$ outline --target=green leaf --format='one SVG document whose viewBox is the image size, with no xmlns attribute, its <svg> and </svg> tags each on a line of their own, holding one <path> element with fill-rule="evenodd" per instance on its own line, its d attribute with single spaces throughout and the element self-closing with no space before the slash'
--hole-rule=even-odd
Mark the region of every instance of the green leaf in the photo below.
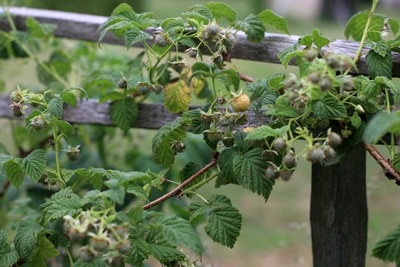
<svg viewBox="0 0 400 267">
<path fill-rule="evenodd" d="M 154 38 L 149 34 L 143 31 L 136 28 L 130 28 L 126 30 L 125 35 L 125 41 L 127 48 L 128 48 L 134 45 L 139 42 L 143 42 L 146 40 Z"/>
<path fill-rule="evenodd" d="M 223 195 L 215 195 L 210 198 L 209 203 L 207 206 L 209 210 L 208 211 L 209 218 L 208 223 L 205 227 L 205 230 L 208 236 L 210 236 L 214 241 L 219 243 L 232 249 L 240 233 L 242 222 L 242 216 L 236 208 L 232 206 L 230 199 Z"/>
<path fill-rule="evenodd" d="M 3 171 L 3 167 L 4 167 L 6 162 L 13 159 L 15 158 L 7 154 L 1 154 L 0 152 L 0 175 Z"/>
<path fill-rule="evenodd" d="M 264 111 L 264 115 L 269 115 L 287 118 L 294 118 L 298 117 L 300 113 L 299 112 L 295 107 L 289 106 L 285 106 L 281 105 L 283 106 L 279 106 L 274 109 L 270 109 L 265 112 Z"/>
<path fill-rule="evenodd" d="M 366 57 L 366 61 L 370 77 L 373 79 L 378 76 L 384 76 L 391 79 L 392 75 L 393 61 L 389 48 L 387 48 L 387 52 L 385 56 L 384 57 L 379 54 L 383 54 L 382 53 L 378 53 L 373 50 L 369 51 Z"/>
<path fill-rule="evenodd" d="M 34 182 L 38 182 L 44 172 L 44 171 L 46 167 L 46 158 L 45 153 L 43 149 L 37 149 L 33 151 L 21 161 L 21 166 L 24 171 Z"/>
<path fill-rule="evenodd" d="M 134 266 L 143 266 L 143 261 L 149 257 L 150 255 L 150 251 L 149 246 L 145 240 L 141 239 L 134 239 L 131 243 L 131 253 L 125 258 L 125 262 L 133 265 Z"/>
<path fill-rule="evenodd" d="M 381 240 L 376 244 L 372 250 L 372 256 L 376 257 L 384 261 L 393 262 L 400 262 L 400 226 L 397 227 L 397 228 L 388 234 Z"/>
<path fill-rule="evenodd" d="M 232 84 L 236 92 L 239 88 L 240 84 L 240 78 L 236 70 L 230 69 L 221 70 L 217 69 L 214 73 L 216 74 L 216 77 L 221 78 L 225 78 L 221 80 L 225 85 L 228 90 Z"/>
<path fill-rule="evenodd" d="M 331 40 L 327 38 L 322 36 L 318 29 L 314 29 L 312 33 L 313 41 L 314 44 L 320 49 L 325 46 L 329 44 L 330 44 Z"/>
<path fill-rule="evenodd" d="M 4 267 L 14 266 L 14 264 L 16 264 L 19 259 L 19 257 L 18 252 L 14 249 L 6 249 L 2 248 L 1 250 L 0 248 L 0 266 L 6 266 Z"/>
<path fill-rule="evenodd" d="M 104 182 L 104 184 L 110 189 L 103 192 L 105 196 L 109 198 L 117 203 L 121 205 L 124 203 L 125 194 L 125 190 L 123 186 L 119 184 L 119 179 L 112 179 Z"/>
<path fill-rule="evenodd" d="M 264 139 L 270 137 L 274 137 L 281 136 L 285 135 L 288 131 L 290 126 L 286 125 L 279 128 L 273 128 L 267 125 L 263 125 L 256 128 L 254 130 L 247 134 L 245 140 L 257 140 Z"/>
<path fill-rule="evenodd" d="M 55 220 L 61 218 L 66 215 L 75 216 L 79 214 L 81 210 L 81 197 L 73 193 L 72 192 L 71 188 L 67 188 L 60 191 L 52 195 L 51 198 L 41 205 L 40 208 L 42 211 L 42 219 L 47 223 Z"/>
<path fill-rule="evenodd" d="M 7 243 L 7 237 L 6 233 L 2 230 L 0 230 L 0 266 L 7 266 L 5 267 L 11 266 L 17 262 L 19 258 L 19 256 L 16 250 L 15 249 L 10 247 Z"/>
<path fill-rule="evenodd" d="M 222 176 L 225 183 L 228 183 L 239 184 L 239 182 L 238 178 L 234 175 L 233 170 L 233 160 L 240 152 L 238 148 L 234 147 L 235 148 L 227 149 L 222 151 L 218 158 L 218 165 L 221 170 Z"/>
<path fill-rule="evenodd" d="M 42 38 L 52 36 L 52 35 L 54 31 L 57 27 L 58 26 L 54 24 L 40 23 L 32 17 L 28 17 L 26 21 L 26 25 L 28 29 L 29 35 L 32 37 Z"/>
<path fill-rule="evenodd" d="M 41 235 L 39 235 L 37 249 L 38 247 L 38 252 L 42 257 L 47 258 L 52 258 L 56 257 L 61 253 L 55 247 L 45 236 Z"/>
<path fill-rule="evenodd" d="M 335 97 L 328 94 L 321 98 L 312 102 L 312 110 L 315 118 L 318 119 L 334 119 L 346 117 L 347 115 L 346 107 L 336 98 Z"/>
<path fill-rule="evenodd" d="M 77 107 L 77 100 L 75 94 L 69 91 L 65 91 L 65 89 L 60 95 L 60 97 L 62 100 L 64 102 L 75 108 Z"/>
<path fill-rule="evenodd" d="M 246 35 L 248 40 L 252 42 L 259 42 L 264 38 L 265 34 L 265 28 L 264 24 L 259 17 L 252 14 L 250 14 L 242 21 L 237 22 L 237 23 L 236 27 L 240 30 L 242 30 Z"/>
<path fill-rule="evenodd" d="M 232 23 L 236 21 L 237 19 L 237 12 L 231 7 L 228 4 L 220 2 L 210 2 L 203 5 L 207 8 L 212 12 L 214 18 L 218 21 L 224 18 L 228 20 L 228 21 Z"/>
<path fill-rule="evenodd" d="M 265 171 L 268 167 L 268 163 L 262 155 L 262 148 L 256 148 L 249 151 L 244 154 L 238 155 L 233 158 L 233 170 L 234 174 L 239 180 L 241 185 L 246 188 L 259 195 L 263 196 L 266 201 L 267 201 L 272 190 L 274 182 L 273 180 L 265 179 Z"/>
<path fill-rule="evenodd" d="M 389 132 L 400 133 L 400 113 L 396 112 L 389 113 L 383 112 L 379 112 L 369 121 L 365 129 L 363 136 L 364 141 L 368 143 L 375 143 L 386 134 Z"/>
<path fill-rule="evenodd" d="M 43 227 L 38 223 L 32 219 L 22 220 L 18 225 L 18 229 L 14 239 L 15 248 L 22 259 L 27 259 L 28 261 L 30 257 L 32 257 L 34 252 L 37 245 L 38 237 L 39 232 L 43 230 Z"/>
<path fill-rule="evenodd" d="M 174 215 L 165 215 L 158 218 L 154 223 L 162 228 L 163 234 L 170 244 L 179 245 L 190 249 L 196 253 L 196 254 L 201 256 L 203 251 L 202 245 L 200 240 L 193 228 L 189 222 L 181 218 Z"/>
<path fill-rule="evenodd" d="M 359 112 L 354 112 L 351 118 L 350 119 L 351 124 L 357 129 L 361 126 L 362 122 L 361 118 L 358 113 Z"/>
<path fill-rule="evenodd" d="M 130 97 L 126 97 L 126 98 L 118 100 L 115 101 L 111 103 L 110 110 L 110 114 L 112 122 L 116 124 L 119 128 L 125 132 L 126 132 L 131 128 L 133 124 L 136 120 L 139 112 L 137 105 L 134 99 Z"/>
<path fill-rule="evenodd" d="M 51 115 L 59 119 L 63 118 L 62 117 L 63 107 L 63 102 L 62 98 L 58 97 L 55 97 L 50 100 L 48 104 L 48 108 Z"/>
<path fill-rule="evenodd" d="M 186 133 L 182 126 L 183 126 L 183 122 L 182 118 L 178 118 L 172 122 L 165 125 L 158 130 L 153 139 L 152 146 L 152 151 L 155 162 L 162 165 L 163 167 L 167 168 L 171 167 L 174 161 L 176 153 L 172 146 L 174 142 L 178 142 L 183 140 L 186 135 Z"/>
<path fill-rule="evenodd" d="M 61 133 L 67 137 L 71 137 L 72 136 L 75 134 L 75 130 L 73 126 L 69 123 L 66 121 L 61 120 L 57 120 L 56 123 L 57 127 L 60 132 Z"/>
<path fill-rule="evenodd" d="M 290 61 L 296 57 L 302 57 L 304 54 L 304 50 L 293 50 L 289 49 L 286 51 L 283 50 L 281 53 L 283 52 L 287 52 L 284 54 L 280 57 L 281 63 L 284 67 L 288 67 Z M 281 55 L 280 53 L 279 55 Z"/>
<path fill-rule="evenodd" d="M 190 87 L 189 87 L 184 79 L 181 79 L 177 81 L 177 82 L 166 85 L 164 89 L 164 93 L 165 101 L 164 99 L 165 106 L 168 110 L 169 111 L 173 113 L 184 112 L 188 110 L 189 109 L 189 105 L 191 101 L 190 92 Z"/>
<path fill-rule="evenodd" d="M 213 15 L 211 11 L 211 10 L 204 6 L 200 5 L 195 5 L 197 6 L 192 7 L 189 11 L 182 13 L 188 20 L 195 20 L 199 24 L 204 23 L 202 24 L 207 24 L 213 20 Z"/>
<path fill-rule="evenodd" d="M 370 15 L 370 11 L 366 10 L 353 15 L 350 19 L 347 24 L 345 28 L 345 32 L 344 33 L 347 40 L 351 37 L 356 41 L 360 41 L 362 37 L 365 26 Z M 381 34 L 382 28 L 387 17 L 379 14 L 374 14 L 368 29 L 367 39 L 371 40 L 376 42 L 382 39 Z M 397 21 L 392 19 L 388 19 L 389 23 L 392 33 L 396 34 L 399 28 L 399 25 Z"/>
<path fill-rule="evenodd" d="M 10 160 L 6 162 L 4 166 L 5 166 L 6 175 L 8 179 L 15 188 L 19 188 L 22 184 L 24 179 L 24 171 L 22 168 L 21 164 L 14 160 Z"/>
<path fill-rule="evenodd" d="M 282 17 L 276 14 L 271 10 L 264 10 L 258 14 L 259 19 L 262 21 L 265 26 L 269 26 L 273 27 L 278 30 L 287 34 L 291 34 L 290 33 L 288 29 L 288 24 L 285 18 Z"/>
<path fill-rule="evenodd" d="M 168 18 L 162 21 L 160 27 L 166 32 L 173 33 L 180 32 L 184 30 L 185 30 L 185 24 L 182 18 L 178 17 L 179 18 Z"/>
<path fill-rule="evenodd" d="M 140 200 L 148 202 L 148 195 L 145 190 L 141 186 L 137 185 L 133 185 L 129 187 L 128 186 L 127 193 L 132 194 L 139 198 Z"/>
</svg>

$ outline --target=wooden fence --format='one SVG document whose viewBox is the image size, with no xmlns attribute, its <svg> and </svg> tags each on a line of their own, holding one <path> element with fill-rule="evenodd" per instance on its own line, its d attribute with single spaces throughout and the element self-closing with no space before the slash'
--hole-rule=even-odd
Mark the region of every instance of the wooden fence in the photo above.
<svg viewBox="0 0 400 267">
<path fill-rule="evenodd" d="M 317 164 L 312 166 L 312 182 L 310 220 L 311 224 L 312 246 L 315 267 L 360 267 L 365 266 L 368 214 L 366 191 L 366 153 L 364 148 L 361 144 L 354 149 L 340 162 L 334 166 L 324 167 Z M 25 20 L 29 17 L 33 17 L 40 22 L 55 24 L 57 28 L 54 33 L 58 37 L 97 42 L 99 25 L 105 21 L 107 17 L 27 8 L 12 8 L 8 10 L 13 14 L 14 22 L 19 30 L 26 30 Z M 239 32 L 237 36 L 237 43 L 232 52 L 232 58 L 273 63 L 279 63 L 277 56 L 282 49 L 297 42 L 299 36 L 291 36 L 266 33 L 264 39 L 258 43 L 252 43 L 248 41 L 243 33 Z M 109 103 L 99 104 L 97 100 L 91 98 L 89 101 L 79 102 L 77 109 L 69 108 L 64 109 L 64 119 L 72 123 L 112 125 L 109 113 Z M 142 104 L 138 107 L 140 111 L 138 119 L 132 127 L 151 129 L 157 129 L 167 122 L 173 120 L 178 115 L 168 113 L 161 104 Z M 322 50 L 323 53 L 330 52 L 346 54 L 351 57 L 355 56 L 359 43 L 343 40 L 337 40 Z M 0 97 L 0 117 L 7 118 L 13 118 L 9 106 L 9 97 L 4 95 Z M 393 59 L 393 77 L 400 77 L 400 53 L 392 53 Z M 364 56 L 357 64 L 359 74 L 368 74 Z M 121 41 L 107 34 L 102 42 L 111 44 L 124 45 Z M 0 30 L 10 30 L 9 26 L 5 18 L 1 19 L 3 10 L 0 9 Z M 249 111 L 250 122 L 254 124 L 258 122 Z M 148 29 L 149 34 L 153 33 L 156 29 Z"/>
</svg>

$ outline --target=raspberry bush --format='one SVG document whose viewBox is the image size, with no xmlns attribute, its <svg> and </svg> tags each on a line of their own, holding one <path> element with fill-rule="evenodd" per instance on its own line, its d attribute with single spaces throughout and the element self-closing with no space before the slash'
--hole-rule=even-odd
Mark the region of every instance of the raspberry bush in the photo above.
<svg viewBox="0 0 400 267">
<path fill-rule="evenodd" d="M 303 157 L 314 164 L 331 165 L 362 141 L 384 170 L 386 175 L 400 183 L 400 154 L 395 152 L 395 138 L 400 132 L 398 115 L 394 105 L 399 97 L 400 89 L 392 78 L 393 59 L 390 52 L 399 50 L 398 21 L 374 13 L 378 1 L 374 0 L 370 11 L 360 12 L 352 17 L 345 28 L 345 36 L 360 42 L 360 48 L 355 57 L 331 52 L 327 48 L 333 40 L 325 37 L 316 29 L 279 53 L 280 62 L 285 66 L 295 60 L 299 73 L 278 73 L 257 81 L 241 73 L 230 63 L 230 53 L 235 46 L 237 33 L 242 30 L 251 42 L 260 42 L 269 26 L 289 34 L 287 21 L 268 10 L 239 19 L 236 11 L 225 3 L 212 2 L 195 6 L 179 17 L 155 20 L 152 13 L 137 13 L 127 4 L 120 4 L 100 27 L 99 47 L 105 35 L 111 33 L 124 40 L 128 49 L 139 44 L 143 49 L 129 60 L 113 55 L 99 55 L 97 46 L 80 42 L 72 48 L 52 36 L 53 26 L 28 19 L 26 33 L 17 30 L 9 13 L 5 12 L 11 31 L 1 31 L 0 54 L 3 58 L 26 57 L 36 63 L 40 89 L 21 85 L 10 93 L 10 109 L 15 117 L 24 119 L 12 122 L 13 137 L 19 153 L 13 155 L 3 145 L 0 157 L 3 215 L 15 217 L 19 222 L 6 219 L 0 223 L 0 266 L 15 266 L 28 263 L 32 266 L 46 266 L 49 259 L 54 258 L 68 266 L 121 266 L 125 263 L 141 267 L 150 256 L 166 266 L 202 266 L 203 247 L 195 227 L 203 223 L 205 233 L 214 241 L 232 249 L 240 233 L 242 216 L 225 195 L 202 196 L 196 190 L 213 181 L 217 187 L 235 184 L 259 195 L 266 202 L 277 180 L 289 181 L 296 169 L 298 157 Z M 110 118 L 126 138 L 132 138 L 131 127 L 140 112 L 138 103 L 161 101 L 169 112 L 182 114 L 156 131 L 151 144 L 152 160 L 142 160 L 147 157 L 140 152 L 128 150 L 124 156 L 132 163 L 129 170 L 116 169 L 106 149 L 106 141 L 122 135 L 114 128 L 71 124 L 62 118 L 65 105 L 75 106 L 89 97 L 110 103 Z M 399 233 L 398 229 L 376 245 L 373 254 L 384 260 L 399 261 L 400 251 L 397 245 Z M 370 143 L 384 142 L 390 152 L 390 160 L 384 160 Z M 357 62 L 365 52 L 369 75 L 357 75 Z M 180 197 L 180 202 L 171 213 L 161 208 L 172 197 Z M 53 49 L 48 60 L 40 59 L 38 49 L 44 45 Z M 254 113 L 261 123 L 256 126 L 248 123 L 248 113 Z M 182 167 L 175 159 L 183 153 L 189 157 L 188 163 Z M 9 193 L 15 189 L 21 192 L 15 204 Z M 299 140 L 306 140 L 304 148 L 295 149 L 294 145 Z M 194 98 L 202 107 L 190 106 Z M 38 209 L 26 203 L 38 202 Z M 89 145 L 92 139 L 96 142 L 95 147 Z M 41 196 L 34 196 L 33 192 L 42 192 Z M 199 136 L 202 142 L 193 142 Z"/>
</svg>

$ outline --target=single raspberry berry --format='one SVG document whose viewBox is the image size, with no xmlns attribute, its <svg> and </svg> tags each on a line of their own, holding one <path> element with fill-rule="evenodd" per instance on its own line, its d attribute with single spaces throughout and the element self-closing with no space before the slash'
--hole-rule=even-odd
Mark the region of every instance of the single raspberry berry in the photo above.
<svg viewBox="0 0 400 267">
<path fill-rule="evenodd" d="M 39 115 L 37 116 L 36 116 L 30 120 L 29 126 L 38 131 L 45 129 L 48 125 L 48 123 L 44 115 Z"/>
<path fill-rule="evenodd" d="M 286 152 L 287 148 L 287 143 L 286 138 L 282 137 L 276 137 L 273 143 L 273 148 L 278 152 L 282 153 Z"/>
<path fill-rule="evenodd" d="M 237 96 L 233 98 L 230 102 L 231 105 L 233 109 L 237 112 L 243 112 L 247 111 L 250 105 L 250 99 L 246 94 L 242 93 Z"/>
<path fill-rule="evenodd" d="M 291 169 L 297 166 L 297 160 L 294 152 L 292 151 L 294 150 L 289 150 L 284 156 L 282 160 L 283 164 L 288 168 Z"/>
<path fill-rule="evenodd" d="M 306 48 L 304 55 L 304 59 L 309 62 L 311 62 L 317 57 L 319 52 L 316 48 L 312 47 L 307 49 Z"/>
<path fill-rule="evenodd" d="M 171 40 L 167 35 L 167 34 L 160 32 L 156 32 L 154 35 L 154 44 L 159 47 L 165 47 L 171 44 Z"/>
</svg>

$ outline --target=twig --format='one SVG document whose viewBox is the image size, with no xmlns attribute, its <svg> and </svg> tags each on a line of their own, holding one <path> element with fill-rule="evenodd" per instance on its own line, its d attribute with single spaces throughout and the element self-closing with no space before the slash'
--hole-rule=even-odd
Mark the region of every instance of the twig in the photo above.
<svg viewBox="0 0 400 267">
<path fill-rule="evenodd" d="M 238 73 L 239 77 L 242 81 L 251 83 L 256 82 L 256 79 L 246 74 L 240 73 L 238 71 L 237 75 Z"/>
<path fill-rule="evenodd" d="M 179 194 L 183 188 L 189 184 L 194 180 L 218 163 L 216 155 L 211 162 L 210 162 L 201 169 L 186 180 L 183 182 L 178 186 L 166 194 L 155 200 L 147 204 L 142 206 L 143 209 L 146 210 L 170 198 Z"/>
<path fill-rule="evenodd" d="M 6 179 L 2 186 L 0 193 L 0 199 L 2 199 L 5 195 L 7 190 L 11 184 L 9 180 L 7 179 Z"/>
<path fill-rule="evenodd" d="M 389 160 L 385 160 L 378 150 L 377 152 L 375 147 L 371 145 L 364 143 L 364 145 L 366 149 L 369 153 L 376 161 L 382 168 L 384 173 L 387 178 L 391 180 L 395 180 L 397 185 L 400 185 L 400 174 L 391 163 Z"/>
</svg>

